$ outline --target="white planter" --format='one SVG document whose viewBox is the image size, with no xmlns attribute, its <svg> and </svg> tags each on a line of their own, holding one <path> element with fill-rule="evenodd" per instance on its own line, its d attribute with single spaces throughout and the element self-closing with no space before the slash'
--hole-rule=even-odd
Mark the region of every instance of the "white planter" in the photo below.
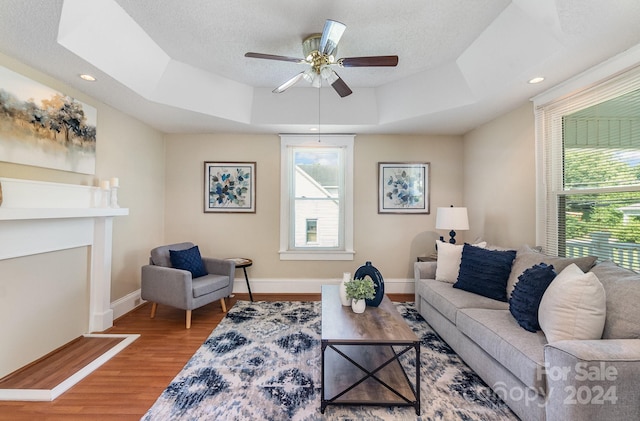
<svg viewBox="0 0 640 421">
<path fill-rule="evenodd" d="M 353 312 L 356 313 L 362 313 L 365 311 L 366 307 L 366 303 L 365 299 L 361 299 L 359 300 L 353 299 L 351 304 Z"/>
</svg>

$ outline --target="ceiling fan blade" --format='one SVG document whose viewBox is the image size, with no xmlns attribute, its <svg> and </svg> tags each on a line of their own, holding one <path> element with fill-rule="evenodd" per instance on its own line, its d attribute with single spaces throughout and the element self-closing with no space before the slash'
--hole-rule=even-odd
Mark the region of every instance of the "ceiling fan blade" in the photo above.
<svg viewBox="0 0 640 421">
<path fill-rule="evenodd" d="M 305 59 L 276 55 L 251 52 L 245 53 L 245 57 L 254 58 L 273 60 L 284 61 L 298 63 L 306 63 Z"/>
<path fill-rule="evenodd" d="M 340 22 L 332 20 L 326 20 L 321 39 L 319 49 L 320 53 L 328 55 L 332 55 L 336 48 L 338 43 L 344 32 L 347 26 Z"/>
<path fill-rule="evenodd" d="M 281 93 L 296 83 L 301 79 L 303 78 L 304 72 L 301 72 L 290 79 L 272 91 L 274 93 Z"/>
<path fill-rule="evenodd" d="M 353 93 L 352 92 L 352 91 L 347 85 L 342 78 L 341 79 L 335 71 L 334 70 L 333 74 L 337 79 L 333 82 L 330 84 L 339 95 L 341 97 L 345 97 Z"/>
<path fill-rule="evenodd" d="M 398 56 L 394 55 L 387 56 L 378 56 L 362 57 L 342 58 L 338 60 L 338 64 L 342 67 L 380 67 L 387 66 L 392 67 L 397 66 L 398 62 Z"/>
</svg>

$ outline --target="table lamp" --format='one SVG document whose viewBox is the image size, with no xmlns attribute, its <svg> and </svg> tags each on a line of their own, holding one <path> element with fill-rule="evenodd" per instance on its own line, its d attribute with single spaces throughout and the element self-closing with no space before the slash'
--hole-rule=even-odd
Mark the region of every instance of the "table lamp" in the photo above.
<svg viewBox="0 0 640 421">
<path fill-rule="evenodd" d="M 437 208 L 436 223 L 436 229 L 443 230 L 450 230 L 449 234 L 450 236 L 449 243 L 454 244 L 456 243 L 455 237 L 456 233 L 455 230 L 468 230 L 469 228 L 468 216 L 466 207 L 454 207 L 452 205 L 449 207 L 441 207 Z M 444 241 L 442 235 L 439 240 Z"/>
</svg>

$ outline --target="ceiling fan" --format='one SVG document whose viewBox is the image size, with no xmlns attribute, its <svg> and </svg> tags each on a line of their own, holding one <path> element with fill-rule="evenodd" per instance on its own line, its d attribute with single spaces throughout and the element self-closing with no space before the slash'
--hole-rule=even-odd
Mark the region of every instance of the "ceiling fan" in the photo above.
<svg viewBox="0 0 640 421">
<path fill-rule="evenodd" d="M 269 54 L 246 52 L 245 57 L 292 62 L 300 64 L 306 64 L 310 66 L 308 69 L 296 75 L 275 89 L 273 93 L 281 93 L 302 79 L 309 82 L 315 87 L 320 88 L 324 78 L 342 98 L 349 95 L 353 92 L 333 69 L 334 66 L 347 67 L 395 67 L 398 63 L 398 56 L 394 55 L 344 58 L 336 59 L 337 45 L 346 28 L 345 24 L 332 20 L 326 20 L 322 34 L 314 34 L 306 38 L 302 44 L 305 59 Z"/>
</svg>

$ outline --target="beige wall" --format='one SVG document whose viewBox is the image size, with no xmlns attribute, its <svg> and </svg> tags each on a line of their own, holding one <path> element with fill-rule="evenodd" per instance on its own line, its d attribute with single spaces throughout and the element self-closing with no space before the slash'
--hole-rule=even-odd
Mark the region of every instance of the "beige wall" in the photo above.
<svg viewBox="0 0 640 421">
<path fill-rule="evenodd" d="M 156 245 L 178 241 L 192 241 L 200 245 L 204 254 L 223 257 L 244 256 L 254 259 L 251 275 L 259 284 L 260 279 L 288 279 L 302 282 L 306 279 L 340 279 L 342 272 L 353 272 L 367 260 L 372 261 L 386 279 L 412 279 L 415 256 L 431 254 L 435 239 L 443 232 L 435 232 L 435 209 L 440 206 L 465 205 L 469 207 L 471 231 L 459 233 L 459 241 L 468 241 L 480 236 L 493 243 L 509 246 L 535 242 L 535 183 L 533 115 L 531 105 L 527 104 L 461 137 L 445 136 L 357 135 L 355 146 L 355 260 L 346 262 L 279 261 L 280 139 L 277 135 L 208 134 L 200 135 L 175 134 L 165 135 L 134 119 L 8 57 L 0 55 L 0 64 L 98 108 L 97 175 L 92 176 L 0 162 L 0 176 L 96 186 L 98 180 L 115 176 L 120 178 L 119 203 L 130 210 L 130 216 L 115 218 L 114 226 L 111 302 L 138 291 L 140 266 L 147 262 L 149 250 Z M 203 209 L 203 161 L 257 161 L 257 212 L 253 214 L 204 214 Z M 430 162 L 430 215 L 377 214 L 377 162 Z M 6 281 L 14 279 L 25 268 L 38 265 L 49 256 L 32 256 L 14 262 L 0 261 L 0 307 L 25 300 L 22 296 L 9 296 Z M 86 264 L 86 252 L 58 253 L 54 261 L 55 279 L 76 278 L 76 270 Z M 58 310 L 71 317 L 79 308 L 74 291 Z M 30 309 L 49 308 L 47 293 L 29 298 Z M 45 330 L 55 331 L 58 327 L 47 323 L 48 315 L 38 313 Z M 61 336 L 52 340 L 62 345 L 67 340 Z M 17 340 L 24 346 L 24 337 Z M 9 342 L 17 338 L 4 338 Z"/>
<path fill-rule="evenodd" d="M 85 185 L 98 185 L 98 180 L 119 177 L 120 185 L 118 196 L 120 206 L 130 208 L 130 216 L 115 218 L 114 224 L 111 302 L 139 289 L 139 266 L 147 262 L 149 247 L 163 241 L 164 201 L 164 141 L 162 133 L 126 115 L 8 57 L 0 54 L 0 64 L 14 71 L 95 107 L 98 112 L 97 131 L 96 176 L 0 162 L 0 175 L 4 177 L 29 179 Z"/>
<path fill-rule="evenodd" d="M 98 180 L 119 176 L 121 188 L 118 193 L 120 206 L 130 208 L 130 216 L 114 218 L 111 303 L 140 289 L 140 267 L 147 262 L 149 249 L 163 241 L 164 204 L 164 141 L 163 134 L 132 118 L 6 56 L 0 55 L 1 65 L 97 108 L 98 112 L 97 131 L 97 159 L 95 176 L 0 162 L 0 176 L 5 177 L 85 185 L 97 185 Z M 67 279 L 76 281 L 78 267 L 87 275 L 87 252 L 81 248 L 79 253 L 69 252 L 52 253 L 57 256 L 44 266 L 41 262 L 49 256 L 41 255 L 0 261 L 0 308 L 13 308 L 15 303 L 22 303 L 22 311 L 11 314 L 11 320 L 20 320 L 25 312 L 37 316 L 41 329 L 48 332 L 61 332 L 45 342 L 40 340 L 37 334 L 27 337 L 24 332 L 35 331 L 29 328 L 0 332 L 4 343 L 17 343 L 22 349 L 28 346 L 40 356 L 84 333 L 88 328 L 88 317 L 83 318 L 79 324 L 73 324 L 72 332 L 60 325 L 67 317 L 76 318 L 79 309 L 88 314 L 88 306 L 78 300 L 76 291 L 69 288 L 67 296 L 56 296 L 54 309 L 51 305 L 51 296 L 44 288 L 26 296 L 11 284 L 38 279 L 42 281 Z M 4 352 L 0 357 L 0 378 L 3 370 L 12 365 L 12 361 L 6 362 Z M 8 323 L 7 315 L 3 313 L 0 325 Z M 47 268 L 41 277 L 39 271 L 41 267 Z M 28 268 L 34 268 L 30 274 Z M 85 281 L 88 286 L 88 276 Z"/>
<path fill-rule="evenodd" d="M 466 236 L 472 240 L 479 237 L 491 243 L 507 247 L 517 247 L 523 244 L 535 245 L 535 139 L 533 106 L 529 102 L 516 109 L 464 135 L 464 201 L 469 213 L 470 230 Z"/>
<path fill-rule="evenodd" d="M 253 258 L 251 276 L 256 279 L 258 292 L 260 278 L 304 279 L 309 278 L 340 279 L 342 272 L 353 272 L 367 260 L 372 261 L 385 278 L 412 279 L 415 258 L 432 252 L 436 234 L 433 229 L 435 222 L 435 211 L 428 215 L 377 214 L 377 162 L 431 162 L 431 208 L 462 202 L 462 138 L 454 136 L 374 136 L 358 135 L 355 139 L 355 216 L 355 260 L 346 262 L 328 261 L 280 261 L 278 252 L 279 242 L 280 168 L 280 138 L 276 135 L 166 135 L 167 160 L 166 181 L 166 219 L 165 230 L 167 242 L 192 241 L 200 245 L 203 254 L 222 257 L 239 256 Z M 257 165 L 257 193 L 255 214 L 204 214 L 203 209 L 203 167 L 205 161 L 255 161 Z"/>
</svg>

